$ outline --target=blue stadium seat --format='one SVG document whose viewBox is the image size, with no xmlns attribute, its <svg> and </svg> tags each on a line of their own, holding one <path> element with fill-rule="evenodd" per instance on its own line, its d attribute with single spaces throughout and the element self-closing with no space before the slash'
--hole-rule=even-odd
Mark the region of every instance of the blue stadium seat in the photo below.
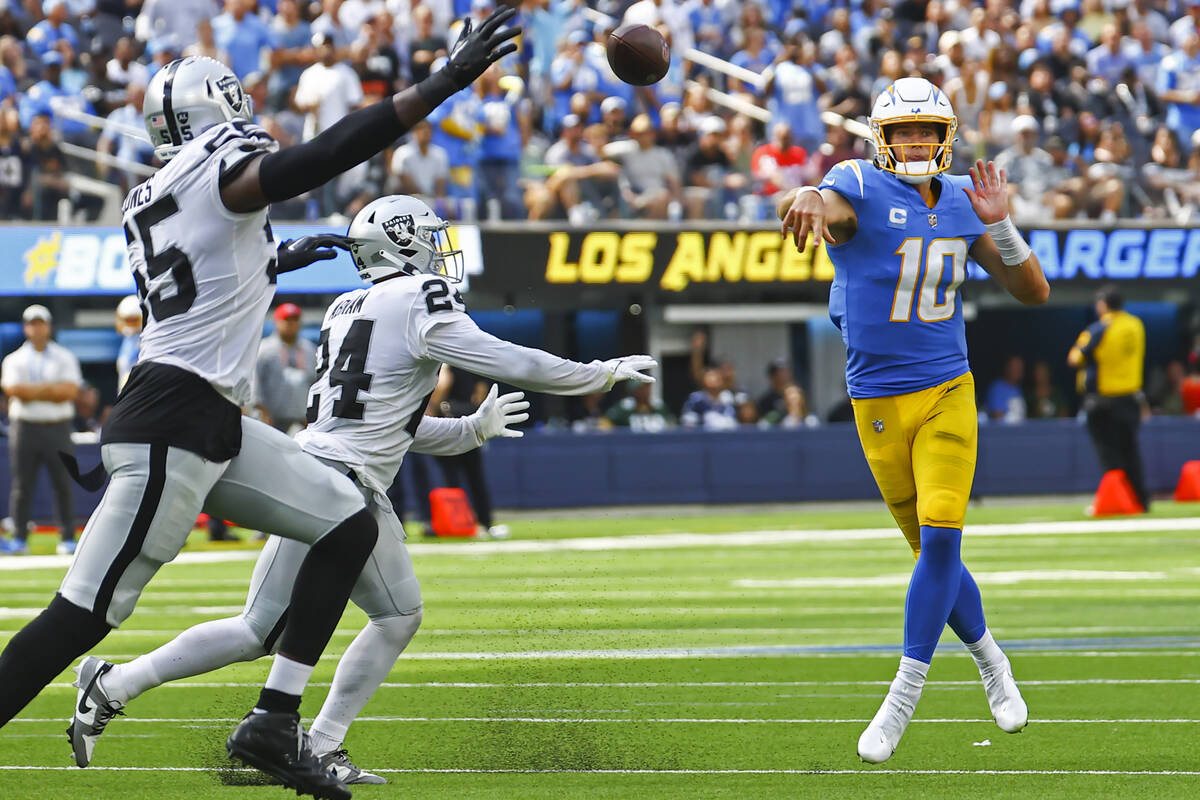
<svg viewBox="0 0 1200 800">
<path fill-rule="evenodd" d="M 121 343 L 121 336 L 114 329 L 74 329 L 72 330 L 59 330 L 55 338 L 57 342 L 73 352 L 82 364 L 115 363 Z"/>
</svg>

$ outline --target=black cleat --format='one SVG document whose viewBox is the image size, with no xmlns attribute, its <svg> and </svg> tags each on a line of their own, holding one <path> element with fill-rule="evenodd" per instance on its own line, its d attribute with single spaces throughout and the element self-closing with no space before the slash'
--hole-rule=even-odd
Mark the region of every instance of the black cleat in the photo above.
<svg viewBox="0 0 1200 800">
<path fill-rule="evenodd" d="M 319 800 L 351 800 L 351 792 L 341 780 L 323 770 L 319 760 L 311 752 L 298 713 L 269 712 L 248 714 L 227 740 L 227 750 L 231 758 L 236 757 L 248 765 L 280 780 L 286 787 L 294 789 L 298 795 L 308 794 Z"/>
</svg>

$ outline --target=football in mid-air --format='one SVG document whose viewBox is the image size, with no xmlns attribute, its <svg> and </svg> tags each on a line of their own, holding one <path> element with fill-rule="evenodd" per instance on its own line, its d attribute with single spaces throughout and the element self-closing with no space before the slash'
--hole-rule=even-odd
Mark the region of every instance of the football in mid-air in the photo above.
<svg viewBox="0 0 1200 800">
<path fill-rule="evenodd" d="M 666 75 L 670 65 L 670 50 L 664 38 L 655 29 L 643 24 L 621 26 L 609 36 L 606 47 L 608 61 L 615 74 L 626 83 L 639 86 L 647 86 L 656 83 Z"/>
</svg>

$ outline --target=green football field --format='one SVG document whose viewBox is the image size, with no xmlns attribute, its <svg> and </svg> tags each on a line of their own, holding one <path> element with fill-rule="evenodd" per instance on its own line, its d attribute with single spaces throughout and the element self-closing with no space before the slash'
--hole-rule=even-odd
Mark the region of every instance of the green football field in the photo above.
<svg viewBox="0 0 1200 800">
<path fill-rule="evenodd" d="M 386 775 L 390 785 L 354 787 L 355 798 L 1020 797 L 1197 797 L 1200 787 L 1200 506 L 1160 503 L 1151 516 L 1090 521 L 1079 502 L 1056 505 L 1008 502 L 971 508 L 963 555 L 981 585 L 992 631 L 1008 651 L 1030 707 L 1031 723 L 1019 736 L 1002 733 L 992 722 L 973 662 L 947 630 L 916 717 L 892 760 L 872 767 L 859 762 L 854 747 L 896 668 L 911 555 L 884 511 L 871 505 L 739 513 L 667 511 L 510 518 L 514 539 L 501 542 L 415 542 L 412 551 L 427 603 L 424 627 L 350 733 L 348 748 L 358 764 Z M 75 769 L 63 733 L 76 696 L 66 672 L 0 734 L 0 799 L 269 798 L 291 796 L 229 766 L 222 745 L 233 725 L 251 706 L 270 663 L 264 659 L 160 688 L 135 699 L 99 742 L 91 769 Z M 255 551 L 207 547 L 197 534 L 180 561 L 163 569 L 132 618 L 96 651 L 114 661 L 131 659 L 189 625 L 240 611 Z M 66 567 L 60 558 L 0 560 L 0 640 L 4 640 L 48 602 Z M 302 712 L 315 715 L 340 654 L 366 619 L 351 609 L 318 668 Z"/>
</svg>

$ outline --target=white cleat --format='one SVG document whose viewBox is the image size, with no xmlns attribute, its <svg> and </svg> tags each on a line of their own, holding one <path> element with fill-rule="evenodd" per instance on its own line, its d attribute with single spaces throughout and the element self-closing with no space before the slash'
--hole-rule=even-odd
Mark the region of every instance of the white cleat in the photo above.
<svg viewBox="0 0 1200 800">
<path fill-rule="evenodd" d="M 85 657 L 75 669 L 78 677 L 73 685 L 78 687 L 76 708 L 67 733 L 78 767 L 87 767 L 92 757 L 96 741 L 114 716 L 122 713 L 123 704 L 110 698 L 99 682 L 100 677 L 113 668 L 113 664 L 93 656 Z"/>
<path fill-rule="evenodd" d="M 1028 723 L 1028 709 L 1013 676 L 1010 664 L 1006 658 L 1001 664 L 982 670 L 981 674 L 992 715 L 998 726 L 1007 733 L 1019 733 Z"/>
<path fill-rule="evenodd" d="M 883 703 L 868 726 L 860 736 L 857 747 L 859 757 L 865 762 L 876 764 L 885 762 L 893 755 L 915 711 L 915 702 L 893 692 L 889 691 Z"/>
</svg>

